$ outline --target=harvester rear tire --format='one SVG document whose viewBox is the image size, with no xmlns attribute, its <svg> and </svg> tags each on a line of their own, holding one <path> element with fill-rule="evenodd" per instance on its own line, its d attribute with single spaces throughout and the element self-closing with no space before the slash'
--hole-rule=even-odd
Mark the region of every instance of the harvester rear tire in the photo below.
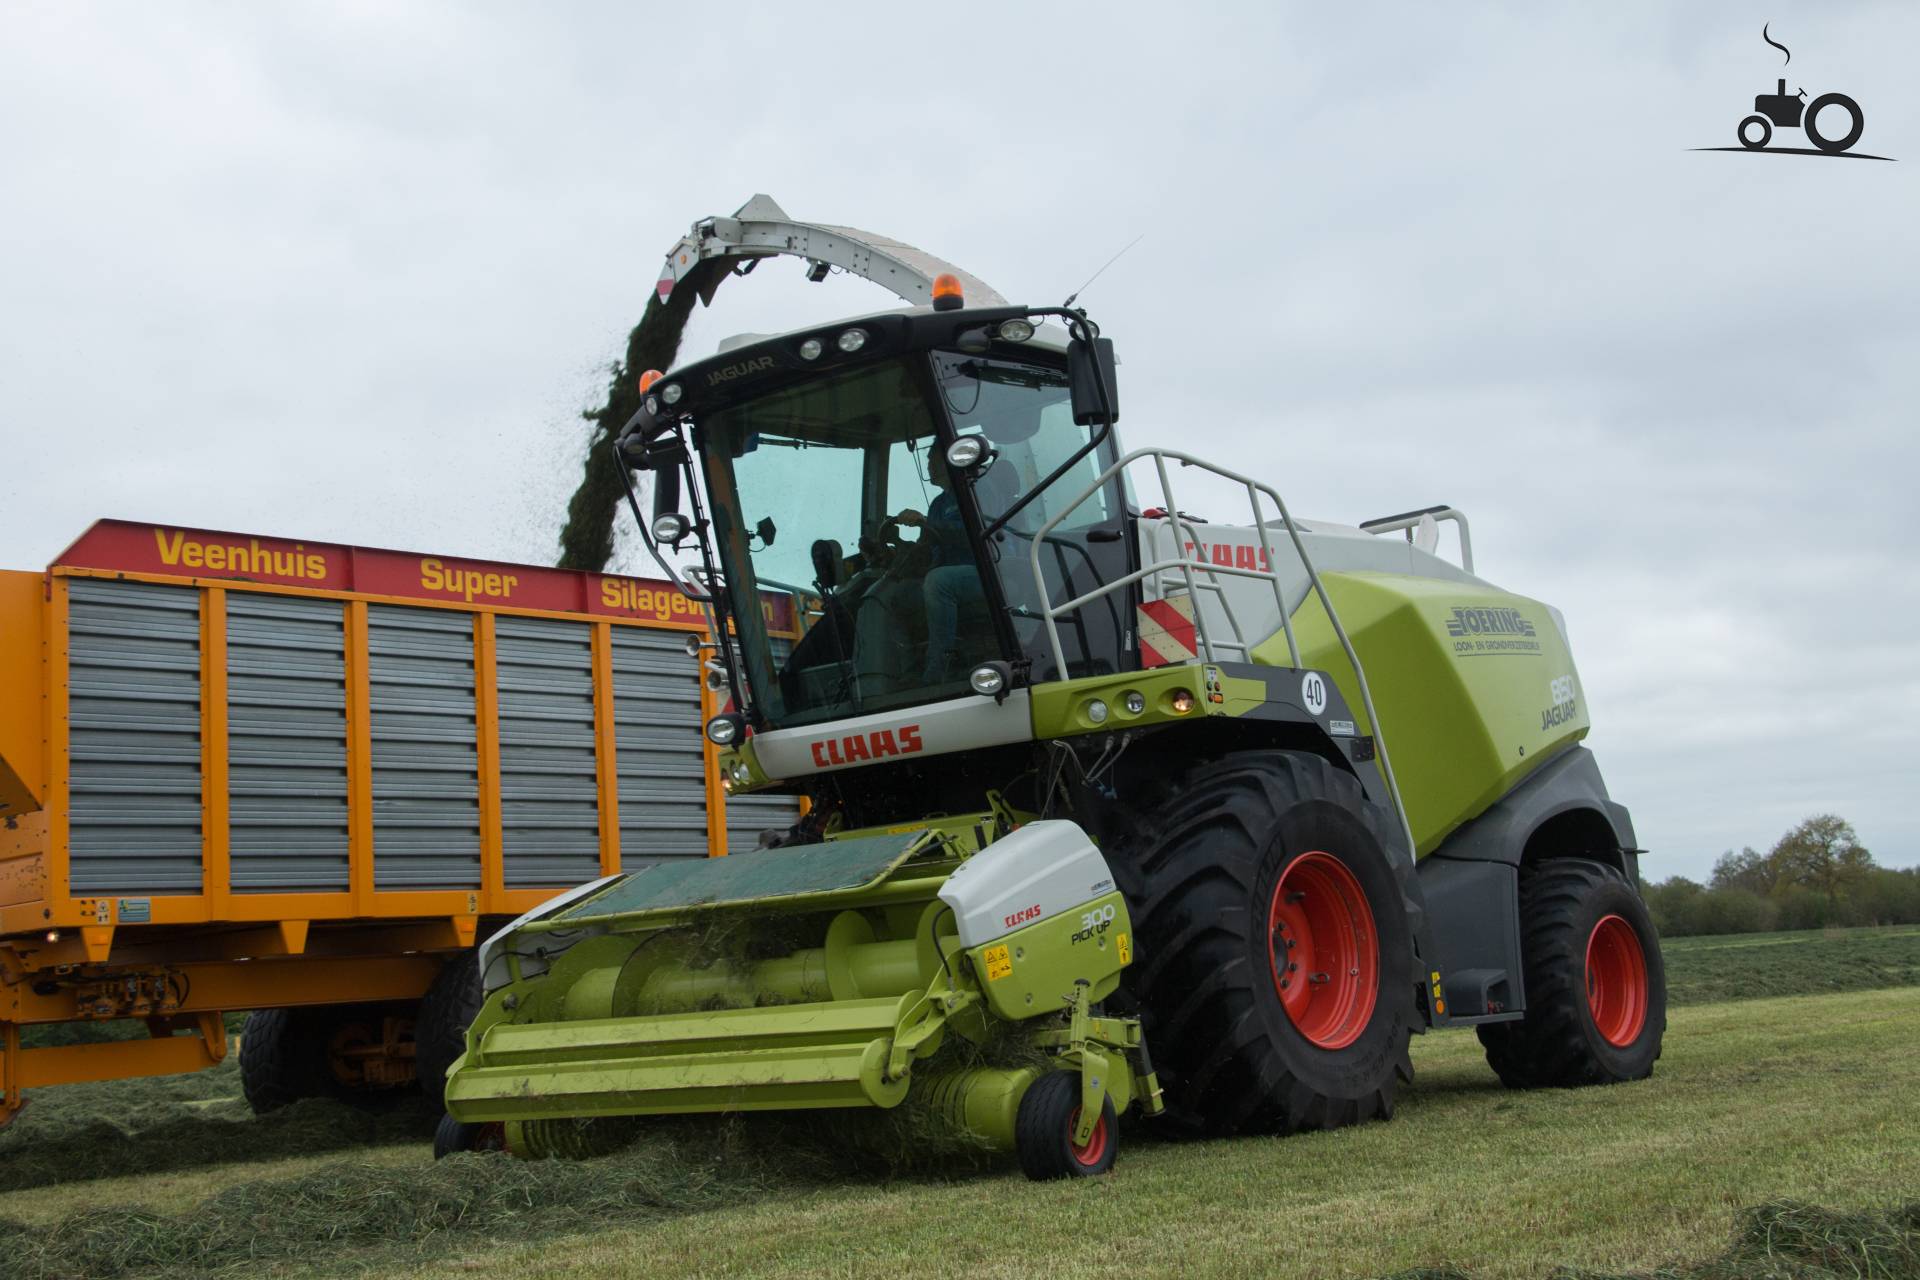
<svg viewBox="0 0 1920 1280">
<path fill-rule="evenodd" d="M 303 1009 L 269 1009 L 250 1012 L 243 1028 L 238 1056 L 244 1097 L 255 1114 L 265 1114 L 306 1098 L 331 1095 L 332 1077 L 326 1066 L 326 1028 L 313 1016 L 316 1011 Z"/>
<path fill-rule="evenodd" d="M 1543 862 L 1523 874 L 1520 897 L 1526 1014 L 1523 1020 L 1477 1028 L 1489 1065 L 1509 1088 L 1572 1087 L 1647 1079 L 1659 1055 L 1667 1017 L 1664 971 L 1657 933 L 1643 900 L 1624 876 L 1609 866 L 1584 860 L 1560 859 Z"/>
<path fill-rule="evenodd" d="M 445 963 L 422 999 L 415 1029 L 415 1064 L 422 1093 L 436 1106 L 443 1106 L 447 1072 L 464 1050 L 466 1032 L 485 1002 L 474 952 L 459 953 Z"/>
<path fill-rule="evenodd" d="M 1025 1174 L 1034 1181 L 1097 1176 L 1111 1170 L 1119 1146 L 1119 1126 L 1111 1098 L 1103 1098 L 1101 1116 L 1087 1144 L 1083 1148 L 1072 1141 L 1081 1113 L 1081 1077 L 1076 1071 L 1051 1071 L 1034 1081 L 1023 1096 L 1016 1114 L 1015 1151 Z"/>
<path fill-rule="evenodd" d="M 1154 809 L 1141 837 L 1116 842 L 1111 865 L 1128 901 L 1138 936 L 1138 959 L 1125 975 L 1124 1001 L 1138 1006 L 1165 1090 L 1169 1120 L 1176 1128 L 1205 1133 L 1281 1133 L 1338 1127 L 1391 1116 L 1398 1084 L 1413 1078 L 1408 1046 L 1415 1017 L 1413 943 L 1417 916 L 1404 859 L 1390 857 L 1392 818 L 1365 797 L 1356 779 L 1315 754 L 1286 751 L 1239 752 L 1205 762 L 1176 784 Z M 1294 875 L 1351 905 L 1351 935 L 1359 940 L 1353 973 L 1286 971 L 1286 917 L 1316 895 L 1294 893 Z M 1301 978 L 1317 980 L 1338 999 L 1331 1019 L 1302 1003 Z M 1328 937 L 1349 929 L 1344 919 L 1324 930 Z"/>
</svg>

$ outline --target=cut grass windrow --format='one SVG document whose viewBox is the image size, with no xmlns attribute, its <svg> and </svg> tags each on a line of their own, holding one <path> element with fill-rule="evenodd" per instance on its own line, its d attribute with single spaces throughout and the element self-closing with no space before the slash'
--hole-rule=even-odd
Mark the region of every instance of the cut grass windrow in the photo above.
<svg viewBox="0 0 1920 1280">
<path fill-rule="evenodd" d="M 1920 985 L 1920 926 L 1897 926 L 1884 928 L 1794 932 L 1670 939 L 1662 942 L 1667 971 L 1670 1003 L 1675 1006 L 1757 998 L 1867 990 Z"/>
<path fill-rule="evenodd" d="M 1106 1276 L 1120 1257 L 1138 1274 L 1319 1277 L 1462 1272 L 1480 1280 L 1547 1275 L 1557 1264 L 1604 1276 L 1658 1272 L 1681 1280 L 1840 1275 L 1885 1278 L 1911 1274 L 1913 1191 L 1920 1183 L 1918 991 L 1905 990 L 1676 1009 L 1666 1055 L 1652 1081 L 1603 1089 L 1511 1093 L 1498 1087 L 1469 1035 L 1430 1035 L 1415 1046 L 1419 1078 L 1393 1123 L 1289 1138 L 1177 1143 L 1133 1139 L 1127 1163 L 1108 1180 L 1033 1186 L 1013 1172 L 906 1178 L 850 1171 L 845 1148 L 804 1138 L 804 1128 L 714 1123 L 661 1125 L 643 1144 L 610 1159 L 577 1164 L 469 1156 L 431 1166 L 341 1161 L 291 1177 L 239 1183 L 176 1215 L 120 1206 L 3 1228 L 7 1271 L 26 1280 L 84 1276 L 362 1273 L 408 1280 L 457 1275 L 539 1280 L 615 1280 L 661 1275 L 836 1276 L 894 1271 L 960 1277 L 1025 1276 L 1039 1258 L 1055 1278 Z M 1742 1204 L 1756 1208 L 1728 1248 L 1728 1221 Z"/>
</svg>

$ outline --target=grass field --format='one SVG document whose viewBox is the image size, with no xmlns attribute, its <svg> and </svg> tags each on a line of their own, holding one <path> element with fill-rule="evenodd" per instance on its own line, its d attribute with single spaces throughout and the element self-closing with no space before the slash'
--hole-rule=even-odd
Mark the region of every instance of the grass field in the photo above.
<svg viewBox="0 0 1920 1280">
<path fill-rule="evenodd" d="M 1670 1001 L 1677 1005 L 1789 995 L 1865 990 L 1920 984 L 1920 926 L 1884 927 L 1667 939 L 1661 946 L 1667 962 Z"/>
<path fill-rule="evenodd" d="M 1189 1144 L 1131 1140 L 1115 1176 L 1094 1182 L 1037 1186 L 1004 1169 L 941 1178 L 824 1172 L 833 1153 L 751 1126 L 672 1130 L 663 1143 L 593 1165 L 534 1164 L 474 1156 L 433 1165 L 419 1134 L 428 1117 L 403 1113 L 372 1119 L 317 1103 L 259 1121 L 246 1118 L 230 1068 L 194 1077 L 49 1090 L 0 1142 L 0 1276 L 360 1273 L 384 1277 L 847 1276 L 888 1270 L 951 1276 L 1106 1275 L 1122 1260 L 1133 1274 L 1332 1277 L 1395 1275 L 1547 1276 L 1561 1265 L 1608 1276 L 1666 1266 L 1702 1276 L 1920 1276 L 1920 1206 L 1851 1223 L 1780 1208 L 1734 1237 L 1743 1210 L 1786 1197 L 1840 1212 L 1879 1211 L 1920 1200 L 1920 945 L 1920 929 L 1676 941 L 1667 948 L 1677 1006 L 1654 1080 L 1610 1089 L 1511 1093 L 1499 1088 L 1469 1034 L 1428 1035 L 1414 1045 L 1418 1078 L 1392 1123 L 1335 1133 Z M 1859 987 L 1877 973 L 1885 989 L 1779 996 L 1761 991 Z"/>
</svg>

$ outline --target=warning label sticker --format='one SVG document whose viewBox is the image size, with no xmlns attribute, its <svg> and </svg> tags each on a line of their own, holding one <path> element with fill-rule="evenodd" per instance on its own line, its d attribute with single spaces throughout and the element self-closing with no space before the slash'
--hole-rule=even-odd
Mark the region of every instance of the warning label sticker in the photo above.
<svg viewBox="0 0 1920 1280">
<path fill-rule="evenodd" d="M 995 981 L 1011 975 L 1013 966 L 1007 945 L 996 945 L 986 949 L 984 956 L 986 967 L 986 976 L 989 981 Z"/>
</svg>

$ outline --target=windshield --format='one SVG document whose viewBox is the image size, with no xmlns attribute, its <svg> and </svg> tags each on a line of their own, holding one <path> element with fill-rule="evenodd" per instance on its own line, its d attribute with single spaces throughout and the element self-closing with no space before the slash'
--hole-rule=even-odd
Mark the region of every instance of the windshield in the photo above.
<svg viewBox="0 0 1920 1280">
<path fill-rule="evenodd" d="M 910 358 L 865 367 L 716 411 L 703 420 L 709 483 L 730 594 L 735 601 L 752 601 L 761 588 L 812 593 L 821 601 L 811 628 L 783 661 L 777 659 L 757 608 L 737 616 L 741 650 L 759 710 L 774 725 L 803 724 L 962 695 L 973 666 L 1002 656 L 982 580 L 929 408 L 924 362 Z"/>
<path fill-rule="evenodd" d="M 1063 368 L 1048 364 L 936 352 L 933 365 L 956 434 L 979 434 L 992 443 L 992 461 L 976 474 L 971 488 L 986 526 L 1013 512 L 988 540 L 988 548 L 1021 651 L 1031 663 L 1031 679 L 1039 681 L 1109 673 L 1133 667 L 1130 593 L 1116 591 L 1058 620 L 1067 670 L 1058 671 L 1041 616 L 1043 604 L 1034 570 L 1035 538 L 1052 518 L 1063 517 L 1039 544 L 1039 578 L 1055 608 L 1129 572 L 1124 533 L 1124 505 L 1118 485 L 1110 481 L 1075 504 L 1114 459 L 1113 443 L 1083 455 L 1091 429 L 1073 424 L 1068 380 Z M 1057 469 L 1072 462 L 1057 480 L 1038 489 Z"/>
</svg>

